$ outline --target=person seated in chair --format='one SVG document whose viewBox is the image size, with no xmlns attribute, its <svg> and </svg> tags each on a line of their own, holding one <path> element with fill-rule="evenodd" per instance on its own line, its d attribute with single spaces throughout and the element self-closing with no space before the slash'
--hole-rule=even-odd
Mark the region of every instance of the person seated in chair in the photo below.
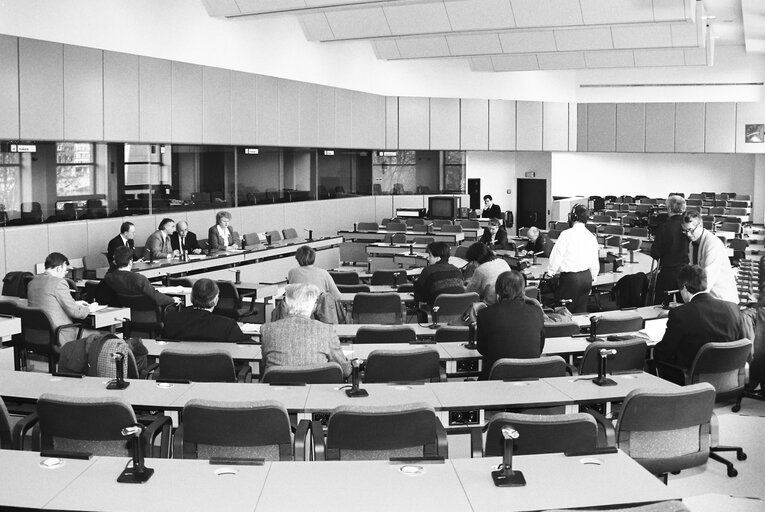
<svg viewBox="0 0 765 512">
<path fill-rule="evenodd" d="M 323 292 L 328 293 L 336 299 L 340 299 L 340 293 L 334 281 L 327 271 L 321 268 L 314 266 L 316 255 L 316 251 L 311 247 L 306 245 L 297 249 L 295 257 L 300 266 L 289 270 L 288 275 L 288 282 L 291 284 L 301 283 L 306 284 L 314 284 Z"/>
<path fill-rule="evenodd" d="M 539 228 L 533 226 L 528 229 L 527 234 L 526 234 L 528 241 L 522 248 L 522 253 L 525 255 L 530 255 L 545 251 L 545 247 L 546 237 L 540 232 Z"/>
<path fill-rule="evenodd" d="M 208 229 L 208 243 L 210 252 L 233 250 L 239 249 L 241 241 L 239 236 L 230 225 L 232 218 L 231 214 L 227 211 L 221 211 L 216 214 L 216 224 Z"/>
<path fill-rule="evenodd" d="M 291 284 L 286 287 L 283 301 L 287 316 L 280 320 L 264 324 L 261 328 L 262 355 L 265 371 L 274 366 L 299 366 L 330 362 L 337 362 L 341 367 L 344 376 L 350 376 L 351 366 L 341 348 L 339 339 L 332 326 L 310 318 L 321 291 L 314 284 Z"/>
<path fill-rule="evenodd" d="M 120 246 L 115 249 L 113 263 L 116 269 L 107 273 L 98 286 L 96 294 L 97 301 L 112 305 L 119 305 L 117 295 L 142 295 L 160 307 L 180 303 L 180 298 L 173 298 L 161 293 L 154 288 L 146 276 L 132 271 L 134 252 L 130 247 Z"/>
<path fill-rule="evenodd" d="M 476 242 L 469 247 L 466 256 L 468 261 L 477 265 L 466 287 L 466 292 L 474 292 L 478 293 L 481 300 L 488 305 L 493 304 L 497 302 L 496 291 L 496 286 L 497 278 L 503 273 L 511 270 L 507 262 L 501 258 L 497 258 L 493 251 L 486 245 L 480 242 Z"/>
<path fill-rule="evenodd" d="M 539 303 L 525 296 L 525 278 L 519 271 L 511 270 L 499 275 L 496 281 L 495 288 L 497 299 L 496 303 L 479 311 L 477 317 L 477 349 L 484 357 L 483 370 L 480 379 L 486 379 L 494 362 L 502 358 L 535 358 L 540 356 L 544 347 L 545 338 L 544 331 L 544 315 Z"/>
<path fill-rule="evenodd" d="M 497 219 L 501 218 L 502 214 L 501 207 L 493 203 L 493 197 L 490 195 L 486 195 L 483 197 L 484 205 L 481 215 L 482 218 Z"/>
<path fill-rule="evenodd" d="M 201 254 L 202 250 L 199 246 L 196 234 L 190 231 L 186 221 L 179 221 L 176 225 L 176 231 L 171 236 L 171 246 L 173 250 L 178 250 L 180 255 L 186 252 L 189 254 Z"/>
<path fill-rule="evenodd" d="M 679 270 L 677 284 L 685 304 L 670 310 L 665 333 L 662 339 L 654 348 L 654 361 L 669 363 L 684 369 L 689 369 L 698 352 L 703 345 L 710 342 L 727 342 L 739 340 L 744 337 L 741 325 L 739 307 L 731 302 L 715 298 L 708 290 L 706 271 L 698 265 L 685 265 Z M 668 375 L 670 379 L 680 384 L 684 383 L 681 378 Z"/>
<path fill-rule="evenodd" d="M 219 289 L 215 281 L 207 278 L 202 278 L 194 282 L 191 293 L 191 299 L 192 307 L 168 312 L 164 321 L 163 338 L 191 341 L 233 342 L 251 341 L 251 337 L 243 334 L 238 324 L 234 319 L 212 313 L 218 302 L 219 294 Z"/>
<path fill-rule="evenodd" d="M 485 228 L 481 237 L 480 242 L 495 250 L 499 249 L 506 250 L 514 248 L 514 244 L 508 241 L 508 237 L 507 232 L 499 219 L 494 218 L 489 221 L 489 226 Z"/>
<path fill-rule="evenodd" d="M 414 299 L 418 302 L 424 302 L 430 307 L 440 293 L 464 293 L 463 276 L 460 270 L 449 262 L 450 248 L 445 242 L 431 242 L 426 247 L 428 265 L 422 271 L 420 275 L 414 283 Z"/>
</svg>

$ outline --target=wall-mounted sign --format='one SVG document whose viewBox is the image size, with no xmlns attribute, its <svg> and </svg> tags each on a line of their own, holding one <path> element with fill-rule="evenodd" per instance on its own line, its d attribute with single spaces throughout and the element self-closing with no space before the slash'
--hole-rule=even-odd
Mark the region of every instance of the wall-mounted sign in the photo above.
<svg viewBox="0 0 765 512">
<path fill-rule="evenodd" d="M 533 178 L 536 176 L 535 171 L 526 171 L 525 173 L 525 177 L 529 178 Z"/>
<path fill-rule="evenodd" d="M 395 157 L 397 156 L 397 152 L 395 151 L 379 151 L 378 154 L 379 157 Z"/>
<path fill-rule="evenodd" d="M 249 155 L 255 155 L 259 154 L 259 149 L 257 148 L 244 148 L 244 154 Z"/>
<path fill-rule="evenodd" d="M 11 153 L 32 153 L 36 152 L 36 145 L 32 144 L 11 144 L 10 149 Z"/>
<path fill-rule="evenodd" d="M 323 154 L 325 155 L 323 156 L 334 156 L 335 152 L 334 150 L 324 150 Z"/>
</svg>

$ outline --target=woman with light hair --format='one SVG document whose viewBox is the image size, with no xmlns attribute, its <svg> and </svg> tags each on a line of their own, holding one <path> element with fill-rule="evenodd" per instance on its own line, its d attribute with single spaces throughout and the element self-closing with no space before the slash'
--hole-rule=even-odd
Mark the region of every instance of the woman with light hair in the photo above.
<svg viewBox="0 0 765 512">
<path fill-rule="evenodd" d="M 264 324 L 261 328 L 261 347 L 265 371 L 274 366 L 303 366 L 334 361 L 341 365 L 344 377 L 350 375 L 351 367 L 341 348 L 339 340 L 333 326 L 310 318 L 321 292 L 314 284 L 288 284 L 283 299 L 287 316 L 280 320 Z"/>
<path fill-rule="evenodd" d="M 232 217 L 228 211 L 221 211 L 216 214 L 216 224 L 208 229 L 208 244 L 210 252 L 219 251 L 223 251 L 231 249 L 240 249 L 240 240 L 239 236 L 230 225 Z"/>
<path fill-rule="evenodd" d="M 316 255 L 316 251 L 309 246 L 301 246 L 296 252 L 295 257 L 300 266 L 292 269 L 288 272 L 288 282 L 291 284 L 301 283 L 308 284 L 312 284 L 318 287 L 321 292 L 325 292 L 330 294 L 336 299 L 340 299 L 340 293 L 334 281 L 327 271 L 321 268 L 314 266 Z"/>
</svg>

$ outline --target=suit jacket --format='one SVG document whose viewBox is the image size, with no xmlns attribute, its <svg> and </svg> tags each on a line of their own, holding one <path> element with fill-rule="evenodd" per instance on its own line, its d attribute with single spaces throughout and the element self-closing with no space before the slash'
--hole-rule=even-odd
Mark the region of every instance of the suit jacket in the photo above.
<svg viewBox="0 0 765 512">
<path fill-rule="evenodd" d="M 107 256 L 110 266 L 113 266 L 113 259 L 114 253 L 118 247 L 124 246 L 123 240 L 120 233 L 118 235 L 111 239 L 108 244 L 107 249 Z M 128 246 L 135 251 L 135 244 L 133 239 L 127 239 L 127 246 Z M 134 253 L 133 260 L 135 261 L 139 259 L 142 255 L 138 255 Z"/>
<path fill-rule="evenodd" d="M 229 342 L 251 341 L 251 337 L 243 334 L 237 322 L 231 318 L 218 315 L 204 309 L 186 307 L 178 311 L 169 311 L 164 319 L 163 337 L 186 341 Z"/>
<path fill-rule="evenodd" d="M 145 244 L 145 249 L 150 251 L 152 259 L 158 259 L 165 258 L 170 254 L 172 254 L 172 249 L 169 236 L 167 242 L 164 242 L 164 232 L 157 230 L 148 237 Z"/>
<path fill-rule="evenodd" d="M 500 206 L 494 203 L 488 210 L 482 210 L 481 218 L 492 218 L 501 219 L 502 213 Z"/>
<path fill-rule="evenodd" d="M 343 371 L 344 377 L 350 375 L 351 369 L 350 363 L 342 351 L 338 337 L 332 325 L 307 318 L 298 316 L 289 316 L 284 319 L 262 325 L 261 329 L 262 355 L 265 369 L 274 366 L 298 366 L 329 362 L 333 361 L 339 363 Z"/>
<path fill-rule="evenodd" d="M 725 246 L 721 240 L 705 228 L 699 238 L 698 263 L 706 272 L 709 291 L 714 297 L 737 304 L 739 301 L 735 278 Z M 688 260 L 693 264 L 693 243 L 688 244 Z"/>
<path fill-rule="evenodd" d="M 689 262 L 688 245 L 688 237 L 682 231 L 682 215 L 673 215 L 665 222 L 658 227 L 650 253 L 653 258 L 659 260 L 662 268 L 668 268 L 681 267 Z"/>
<path fill-rule="evenodd" d="M 479 311 L 477 319 L 477 349 L 483 356 L 484 363 L 481 379 L 487 379 L 493 363 L 502 358 L 535 358 L 541 355 L 545 343 L 543 311 L 537 302 L 514 300 L 504 300 Z"/>
<path fill-rule="evenodd" d="M 676 364 L 685 368 L 689 368 L 701 346 L 709 342 L 725 342 L 738 340 L 744 337 L 740 321 L 740 314 L 738 306 L 730 302 L 715 298 L 709 293 L 701 293 L 694 296 L 689 303 L 670 310 L 665 333 L 661 341 L 654 348 L 654 359 L 661 361 Z"/>
<path fill-rule="evenodd" d="M 514 244 L 508 243 L 508 237 L 507 232 L 504 228 L 500 227 L 497 232 L 495 239 L 495 243 L 491 244 L 492 236 L 489 228 L 485 228 L 479 242 L 481 242 L 493 249 L 501 249 L 506 250 L 514 248 Z"/>
<path fill-rule="evenodd" d="M 545 246 L 547 238 L 544 234 L 540 233 L 535 241 L 527 241 L 523 248 L 524 251 L 536 253 L 545 251 Z"/>
<path fill-rule="evenodd" d="M 77 304 L 71 294 L 69 286 L 66 280 L 44 273 L 34 277 L 27 286 L 28 306 L 40 308 L 46 311 L 50 317 L 54 327 L 72 323 L 73 320 L 86 318 L 89 313 L 88 307 Z M 76 329 L 66 329 L 61 332 L 60 340 L 61 344 L 76 339 Z"/>
<path fill-rule="evenodd" d="M 107 273 L 102 281 L 103 285 L 116 294 L 129 295 L 142 295 L 153 301 L 156 305 L 163 306 L 175 303 L 172 298 L 162 293 L 158 292 L 144 275 L 133 272 L 117 270 Z"/>
<path fill-rule="evenodd" d="M 208 243 L 210 251 L 216 251 L 225 250 L 224 240 L 218 232 L 217 225 L 211 226 L 208 231 Z M 241 242 L 237 233 L 235 233 L 232 227 L 228 226 L 227 228 L 230 235 L 230 245 L 235 244 L 241 246 Z"/>
<path fill-rule="evenodd" d="M 199 249 L 199 247 L 196 234 L 190 231 L 188 231 L 184 239 L 184 244 L 186 252 L 191 252 L 194 250 Z M 180 250 L 180 236 L 177 231 L 172 234 L 170 238 L 171 242 L 171 246 L 173 250 Z"/>
</svg>

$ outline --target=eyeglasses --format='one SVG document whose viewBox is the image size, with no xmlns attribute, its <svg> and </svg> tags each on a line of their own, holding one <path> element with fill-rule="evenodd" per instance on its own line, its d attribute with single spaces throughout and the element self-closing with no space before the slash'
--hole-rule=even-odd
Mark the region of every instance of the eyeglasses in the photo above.
<svg viewBox="0 0 765 512">
<path fill-rule="evenodd" d="M 687 234 L 693 234 L 693 232 L 697 229 L 700 224 L 696 224 L 695 226 L 689 229 L 681 229 L 682 233 Z"/>
</svg>

